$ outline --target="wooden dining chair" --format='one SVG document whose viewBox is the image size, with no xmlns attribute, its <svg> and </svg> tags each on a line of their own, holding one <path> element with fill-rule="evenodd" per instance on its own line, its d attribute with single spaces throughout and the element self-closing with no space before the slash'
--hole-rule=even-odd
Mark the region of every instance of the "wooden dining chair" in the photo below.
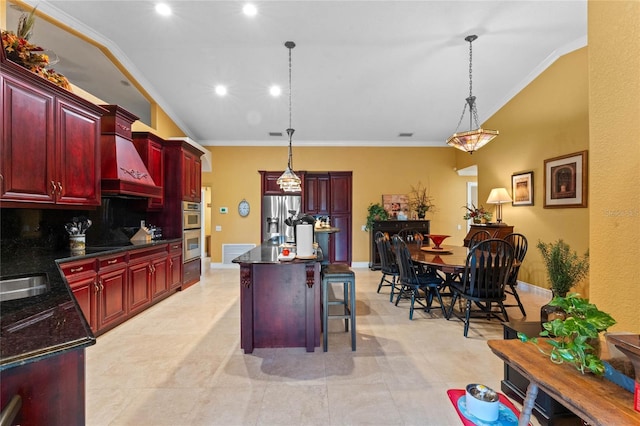
<svg viewBox="0 0 640 426">
<path fill-rule="evenodd" d="M 526 311 L 521 301 L 516 288 L 518 284 L 517 280 L 520 267 L 526 255 L 528 247 L 528 242 L 525 236 L 519 233 L 511 233 L 504 237 L 505 241 L 509 242 L 513 246 L 515 259 L 517 261 L 515 266 L 513 267 L 505 290 L 507 294 L 511 294 L 515 299 L 517 303 L 515 304 L 503 305 L 506 307 L 519 307 L 520 310 L 523 316 L 526 317 Z"/>
<path fill-rule="evenodd" d="M 378 286 L 377 293 L 380 293 L 381 288 L 384 286 L 390 286 L 390 302 L 393 302 L 394 295 L 398 284 L 399 270 L 396 262 L 395 255 L 392 249 L 390 240 L 387 235 L 379 231 L 375 235 L 376 246 L 380 257 L 382 277 Z"/>
<path fill-rule="evenodd" d="M 426 312 L 430 311 L 434 297 L 438 300 L 443 314 L 446 318 L 447 311 L 442 301 L 440 290 L 445 283 L 443 279 L 433 270 L 428 269 L 424 270 L 414 263 L 409 250 L 406 244 L 400 236 L 394 234 L 393 241 L 397 264 L 400 273 L 399 278 L 400 290 L 396 299 L 396 307 L 401 299 L 410 299 L 410 306 L 409 319 L 413 320 L 414 307 L 416 302 L 423 307 Z"/>
<path fill-rule="evenodd" d="M 472 235 L 469 241 L 468 247 L 470 248 L 482 241 L 492 238 L 491 234 L 486 230 L 481 230 Z"/>
<path fill-rule="evenodd" d="M 454 282 L 449 285 L 453 293 L 450 306 L 446 316 L 448 320 L 453 315 L 464 322 L 464 336 L 467 337 L 471 317 L 482 317 L 487 319 L 495 318 L 508 323 L 509 318 L 503 303 L 506 297 L 505 289 L 513 267 L 514 259 L 514 247 L 506 241 L 501 239 L 489 239 L 480 242 L 469 249 L 465 264 L 465 270 L 461 282 Z M 464 312 L 458 312 L 454 311 L 455 302 L 459 299 L 464 299 Z M 497 309 L 493 309 L 495 304 Z"/>
</svg>

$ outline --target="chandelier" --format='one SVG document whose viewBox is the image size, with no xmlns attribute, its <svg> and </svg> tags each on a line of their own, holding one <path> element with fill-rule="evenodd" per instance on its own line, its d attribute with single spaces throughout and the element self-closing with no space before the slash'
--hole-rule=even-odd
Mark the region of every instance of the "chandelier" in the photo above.
<svg viewBox="0 0 640 426">
<path fill-rule="evenodd" d="M 287 167 L 283 174 L 277 179 L 277 183 L 284 192 L 301 192 L 301 179 L 292 171 L 292 137 L 295 130 L 292 127 L 292 105 L 291 101 L 292 97 L 291 95 L 292 91 L 291 76 L 291 50 L 295 47 L 295 43 L 292 41 L 287 41 L 285 44 L 289 51 L 289 127 L 286 131 L 289 139 L 288 154 L 288 162 Z"/>
<path fill-rule="evenodd" d="M 464 39 L 469 42 L 469 97 L 466 98 L 466 102 L 455 133 L 447 139 L 447 144 L 453 147 L 472 154 L 472 153 L 485 145 L 497 136 L 500 133 L 496 130 L 483 129 L 479 126 L 478 121 L 477 109 L 475 101 L 476 97 L 472 95 L 472 42 L 479 37 L 476 35 L 470 35 Z M 469 131 L 457 133 L 466 111 L 467 106 L 469 107 Z M 474 122 L 476 130 L 472 130 Z"/>
</svg>

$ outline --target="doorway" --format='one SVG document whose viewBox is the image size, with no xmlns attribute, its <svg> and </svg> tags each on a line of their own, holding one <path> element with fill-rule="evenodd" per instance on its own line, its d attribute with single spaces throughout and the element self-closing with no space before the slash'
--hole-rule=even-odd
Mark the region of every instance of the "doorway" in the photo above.
<svg viewBox="0 0 640 426">
<path fill-rule="evenodd" d="M 478 205 L 478 201 L 477 182 L 467 182 L 467 206 L 473 205 L 477 207 Z M 467 232 L 469 231 L 472 223 L 472 219 L 469 219 L 466 226 Z"/>
</svg>

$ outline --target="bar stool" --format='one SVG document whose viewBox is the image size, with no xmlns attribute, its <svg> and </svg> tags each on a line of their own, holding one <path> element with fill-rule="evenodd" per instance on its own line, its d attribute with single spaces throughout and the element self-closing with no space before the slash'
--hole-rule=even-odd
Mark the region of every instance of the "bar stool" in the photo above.
<svg viewBox="0 0 640 426">
<path fill-rule="evenodd" d="M 345 323 L 345 332 L 349 331 L 349 320 L 351 320 L 351 337 L 352 351 L 356 351 L 356 314 L 355 291 L 355 273 L 345 264 L 329 264 L 322 267 L 322 316 L 323 338 L 323 349 L 326 353 L 328 345 L 328 319 L 344 319 Z M 329 300 L 329 288 L 332 283 L 343 283 L 343 299 Z M 329 314 L 329 305 L 341 305 L 345 308 L 342 314 Z"/>
</svg>

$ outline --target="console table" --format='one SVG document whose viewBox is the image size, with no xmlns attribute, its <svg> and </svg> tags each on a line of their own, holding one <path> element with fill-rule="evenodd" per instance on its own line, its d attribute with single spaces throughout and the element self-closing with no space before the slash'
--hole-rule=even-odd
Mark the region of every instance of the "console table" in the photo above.
<svg viewBox="0 0 640 426">
<path fill-rule="evenodd" d="M 474 224 L 470 225 L 469 233 L 464 237 L 464 246 L 467 247 L 472 236 L 481 231 L 485 230 L 489 232 L 492 238 L 497 238 L 504 239 L 508 234 L 513 233 L 514 227 L 504 224 L 490 223 L 492 224 Z"/>
<path fill-rule="evenodd" d="M 487 342 L 493 353 L 520 373 L 530 381 L 519 422 L 519 425 L 528 425 L 536 397 L 539 389 L 550 395 L 554 399 L 562 401 L 564 405 L 590 425 L 629 425 L 640 424 L 640 412 L 635 411 L 633 407 L 633 394 L 604 378 L 589 374 L 582 374 L 572 366 L 567 364 L 555 364 L 550 361 L 547 355 L 541 353 L 535 345 L 517 340 L 490 340 Z M 541 344 L 546 345 L 542 339 Z"/>
</svg>

